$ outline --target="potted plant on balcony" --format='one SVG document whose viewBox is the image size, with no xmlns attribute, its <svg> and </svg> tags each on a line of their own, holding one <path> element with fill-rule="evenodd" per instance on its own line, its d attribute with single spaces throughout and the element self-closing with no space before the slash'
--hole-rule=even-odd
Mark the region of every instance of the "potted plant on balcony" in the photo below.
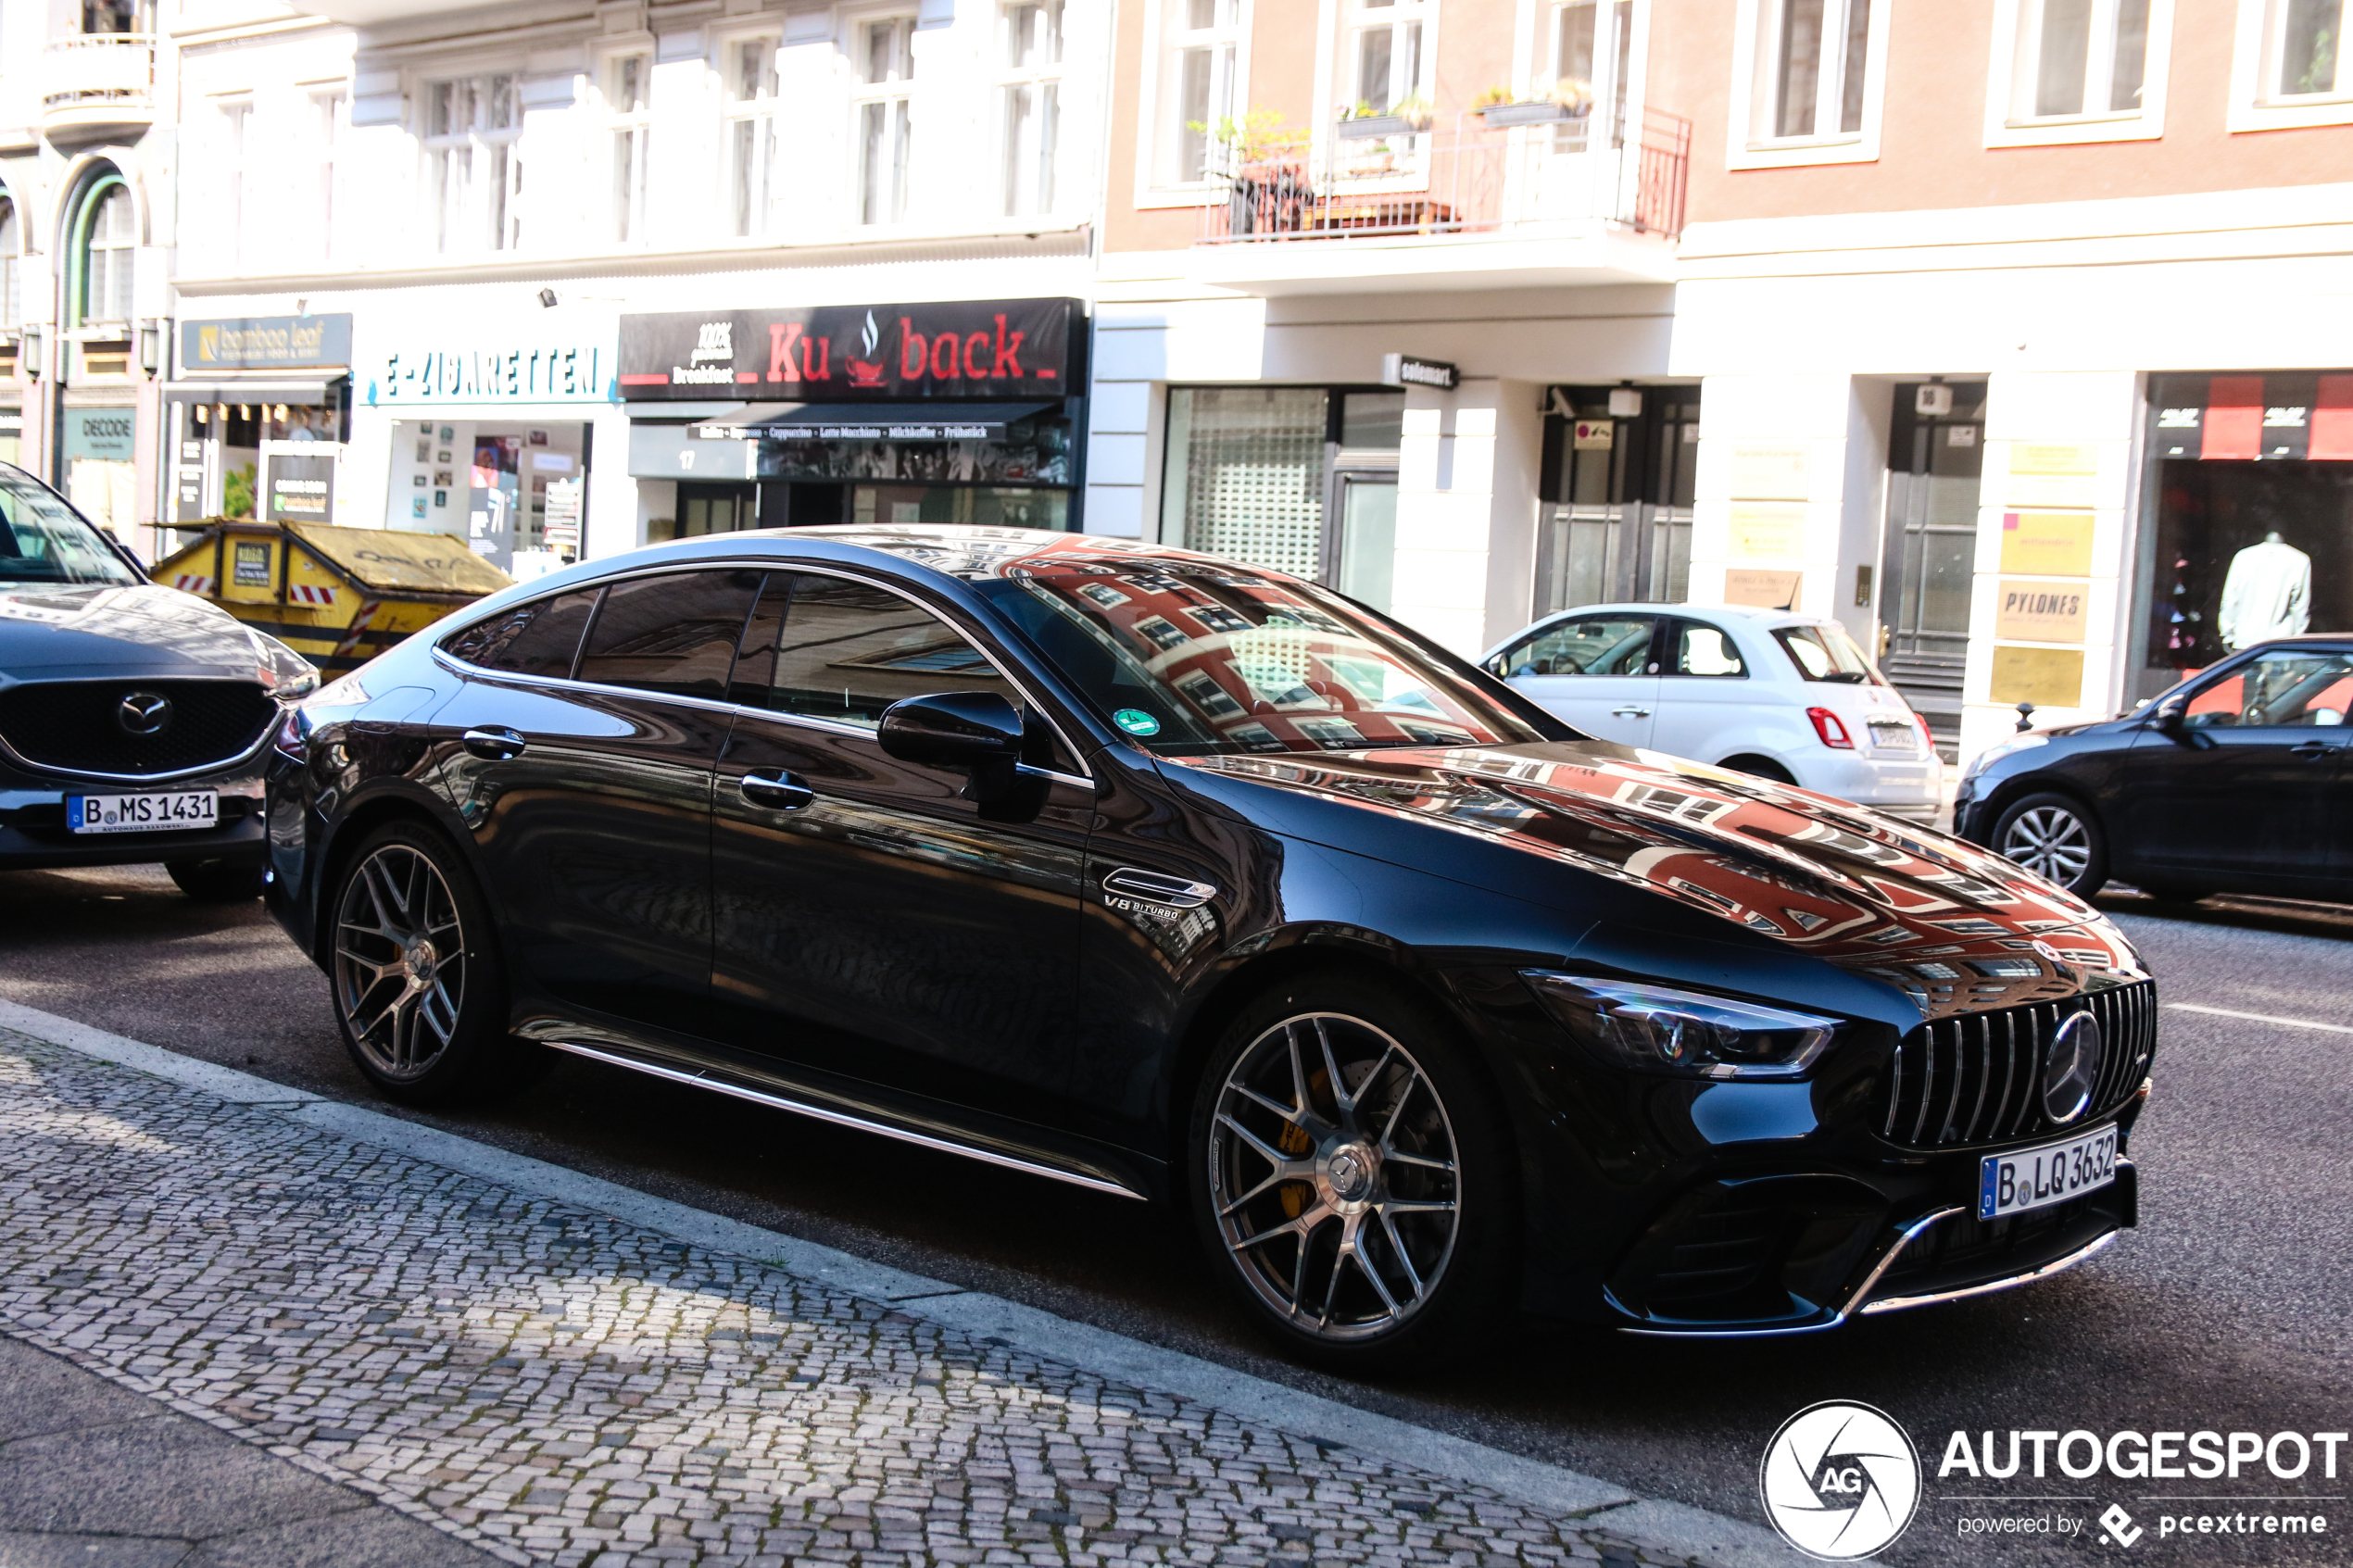
<svg viewBox="0 0 2353 1568">
<path fill-rule="evenodd" d="M 1239 119 L 1227 116 L 1213 124 L 1189 121 L 1189 129 L 1203 134 L 1223 149 L 1227 188 L 1227 234 L 1232 237 L 1266 232 L 1293 232 L 1302 226 L 1302 213 L 1310 184 L 1296 155 L 1306 145 L 1310 134 L 1305 129 L 1288 127 L 1280 111 L 1252 107 Z"/>
<path fill-rule="evenodd" d="M 1405 98 L 1386 111 L 1376 111 L 1370 102 L 1361 100 L 1340 119 L 1334 134 L 1340 140 L 1367 140 L 1412 134 L 1428 129 L 1434 118 L 1434 110 L 1426 99 L 1416 96 Z"/>
<path fill-rule="evenodd" d="M 1591 114 L 1594 99 L 1591 84 L 1582 79 L 1564 78 L 1543 94 L 1517 102 L 1483 104 L 1479 111 L 1489 129 L 1582 119 Z"/>
</svg>

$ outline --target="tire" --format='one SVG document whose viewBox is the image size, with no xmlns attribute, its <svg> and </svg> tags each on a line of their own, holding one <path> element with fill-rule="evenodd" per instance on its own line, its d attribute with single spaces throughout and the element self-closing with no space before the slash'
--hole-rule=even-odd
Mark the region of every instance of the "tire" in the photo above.
<svg viewBox="0 0 2353 1568">
<path fill-rule="evenodd" d="M 1798 781 L 1781 765 L 1768 758 L 1752 755 L 1743 755 L 1728 759 L 1718 765 L 1727 770 L 1741 772 L 1779 784 L 1795 786 Z"/>
<path fill-rule="evenodd" d="M 1187 1150 L 1186 1199 L 1213 1267 L 1260 1326 L 1295 1358 L 1349 1374 L 1433 1363 L 1478 1343 L 1509 1298 L 1519 1238 L 1516 1177 L 1508 1129 L 1496 1097 L 1458 1035 L 1436 1010 L 1386 979 L 1326 973 L 1275 986 L 1231 1022 L 1212 1052 L 1194 1098 Z M 1351 1085 L 1345 1105 L 1331 1092 L 1335 1080 Z"/>
<path fill-rule="evenodd" d="M 427 1106 L 503 1088 L 525 1062 L 525 1054 L 507 1038 L 505 989 L 488 910 L 459 855 L 439 834 L 420 824 L 394 823 L 371 834 L 344 863 L 321 915 L 333 923 L 327 969 L 338 1027 L 354 1063 L 379 1094 L 403 1104 Z"/>
<path fill-rule="evenodd" d="M 2196 903 L 2213 895 L 2214 890 L 2165 884 L 2152 886 L 2145 884 L 2135 884 L 2144 894 L 2157 903 L 2170 905 L 2188 905 Z"/>
<path fill-rule="evenodd" d="M 2107 884 L 2108 864 L 2105 834 L 2095 814 L 2071 796 L 2048 792 L 2029 795 L 2008 805 L 1999 816 L 1991 837 L 1993 849 L 2079 897 L 2086 899 Z"/>
<path fill-rule="evenodd" d="M 264 890 L 265 868 L 260 860 L 182 859 L 164 862 L 166 871 L 176 885 L 189 897 L 201 903 L 236 903 L 258 898 Z"/>
</svg>

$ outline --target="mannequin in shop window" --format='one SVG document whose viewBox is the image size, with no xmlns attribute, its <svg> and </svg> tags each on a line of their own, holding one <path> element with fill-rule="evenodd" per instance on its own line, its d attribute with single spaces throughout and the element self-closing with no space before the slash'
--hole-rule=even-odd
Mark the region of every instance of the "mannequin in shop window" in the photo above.
<svg viewBox="0 0 2353 1568">
<path fill-rule="evenodd" d="M 2309 625 L 2311 582 L 2309 557 L 2284 542 L 2277 530 L 2271 530 L 2261 542 L 2237 552 L 2228 569 L 2219 616 L 2219 630 L 2226 648 L 2234 651 L 2270 639 L 2302 634 Z"/>
</svg>

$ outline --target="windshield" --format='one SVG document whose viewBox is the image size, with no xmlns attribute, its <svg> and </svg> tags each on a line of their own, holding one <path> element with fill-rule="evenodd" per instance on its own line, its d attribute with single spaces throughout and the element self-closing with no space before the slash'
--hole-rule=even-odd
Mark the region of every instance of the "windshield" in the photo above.
<svg viewBox="0 0 2353 1568">
<path fill-rule="evenodd" d="M 972 583 L 1127 735 L 1162 756 L 1314 751 L 1381 747 L 1512 745 L 1558 737 L 1537 712 L 1466 667 L 1452 667 L 1346 602 L 1309 586 L 1223 563 L 1151 559 L 1119 567 L 1044 559 Z"/>
<path fill-rule="evenodd" d="M 1844 630 L 1837 625 L 1809 625 L 1777 629 L 1774 633 L 1806 681 L 1856 684 L 1886 684 Z"/>
<path fill-rule="evenodd" d="M 98 533 L 96 529 L 53 493 L 12 470 L 0 466 L 0 583 L 130 584 L 138 581 Z"/>
</svg>

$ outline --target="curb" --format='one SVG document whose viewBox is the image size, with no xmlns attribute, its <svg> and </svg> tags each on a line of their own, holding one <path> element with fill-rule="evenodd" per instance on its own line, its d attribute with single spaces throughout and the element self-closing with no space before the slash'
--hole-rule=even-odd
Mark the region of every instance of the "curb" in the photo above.
<svg viewBox="0 0 2353 1568">
<path fill-rule="evenodd" d="M 276 1111 L 308 1126 L 533 1194 L 604 1213 L 704 1248 L 745 1257 L 976 1336 L 995 1336 L 1030 1352 L 1446 1478 L 1491 1488 L 1510 1498 L 1591 1523 L 1640 1546 L 1686 1557 L 1714 1568 L 1797 1568 L 1812 1562 L 1761 1526 L 1671 1501 L 1643 1499 L 1612 1483 L 1363 1410 L 1019 1303 L 948 1284 L 359 1106 L 293 1088 L 0 998 L 0 1026 L 237 1104 Z"/>
</svg>

